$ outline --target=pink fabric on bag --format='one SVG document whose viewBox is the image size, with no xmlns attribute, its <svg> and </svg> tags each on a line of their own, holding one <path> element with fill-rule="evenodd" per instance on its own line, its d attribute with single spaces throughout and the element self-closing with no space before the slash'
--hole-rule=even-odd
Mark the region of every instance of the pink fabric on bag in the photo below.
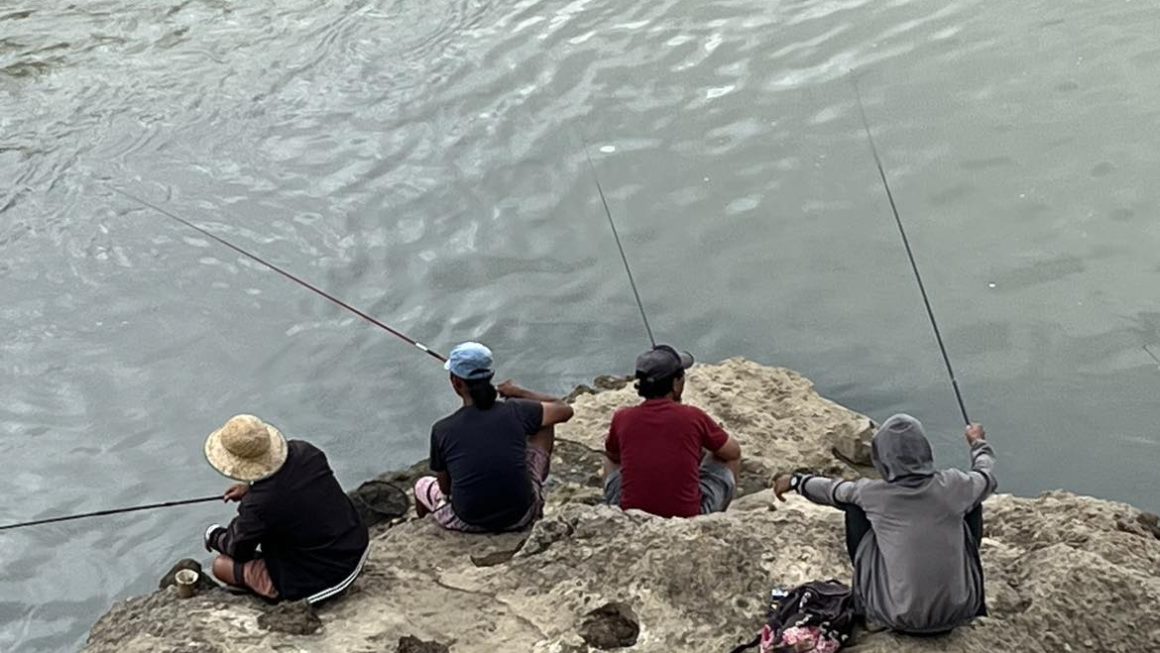
<svg viewBox="0 0 1160 653">
<path fill-rule="evenodd" d="M 759 649 L 760 653 L 773 653 L 780 647 L 790 647 L 790 650 L 813 653 L 837 653 L 841 647 L 839 643 L 824 636 L 819 628 L 813 627 L 791 627 L 784 630 L 779 638 L 775 637 L 773 629 L 767 625 L 762 630 Z"/>
</svg>

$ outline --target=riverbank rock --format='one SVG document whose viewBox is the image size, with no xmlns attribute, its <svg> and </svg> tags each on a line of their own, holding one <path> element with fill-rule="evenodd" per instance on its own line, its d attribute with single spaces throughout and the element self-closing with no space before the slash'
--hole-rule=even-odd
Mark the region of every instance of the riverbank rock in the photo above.
<svg viewBox="0 0 1160 653">
<path fill-rule="evenodd" d="M 612 410 L 636 402 L 630 385 L 575 397 L 576 419 L 560 430 L 546 517 L 529 532 L 484 537 L 447 533 L 425 519 L 375 527 L 368 566 L 348 595 L 316 609 L 322 627 L 312 634 L 294 634 L 261 628 L 270 607 L 256 600 L 213 590 L 183 601 L 167 590 L 118 604 L 93 627 L 87 649 L 95 653 L 161 651 L 239 652 L 260 651 L 358 652 L 446 650 L 456 653 L 590 653 L 597 650 L 722 653 L 753 636 L 763 623 L 769 589 L 834 577 L 849 582 L 851 571 L 843 546 L 841 514 L 794 497 L 780 505 L 763 486 L 777 472 L 806 468 L 851 477 L 867 471 L 870 420 L 818 396 L 806 379 L 792 372 L 736 359 L 717 365 L 699 366 L 690 371 L 686 400 L 707 410 L 741 441 L 746 453 L 744 492 L 727 513 L 688 520 L 670 520 L 599 506 L 600 443 Z M 991 615 L 942 638 L 916 639 L 884 633 L 858 633 L 852 652 L 1160 651 L 1160 541 L 1153 532 L 1158 520 L 1129 506 L 1055 491 L 1034 499 L 998 496 L 987 502 L 983 553 Z M 412 474 L 386 476 L 403 483 Z"/>
</svg>

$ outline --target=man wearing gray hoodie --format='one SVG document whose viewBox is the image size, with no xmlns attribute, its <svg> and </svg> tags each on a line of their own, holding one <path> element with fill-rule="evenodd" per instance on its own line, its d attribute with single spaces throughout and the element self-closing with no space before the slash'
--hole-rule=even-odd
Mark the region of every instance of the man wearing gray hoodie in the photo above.
<svg viewBox="0 0 1160 653">
<path fill-rule="evenodd" d="M 774 492 L 781 501 L 791 488 L 814 503 L 839 507 L 846 512 L 847 547 L 853 563 L 855 606 L 868 622 L 911 634 L 934 634 L 948 631 L 986 613 L 979 545 L 982 534 L 982 502 L 995 491 L 994 454 L 980 425 L 967 426 L 966 435 L 972 462 L 971 472 L 934 469 L 932 449 L 919 420 L 901 413 L 886 421 L 872 439 L 872 460 L 882 479 L 842 480 L 799 474 L 782 476 L 775 480 Z"/>
</svg>

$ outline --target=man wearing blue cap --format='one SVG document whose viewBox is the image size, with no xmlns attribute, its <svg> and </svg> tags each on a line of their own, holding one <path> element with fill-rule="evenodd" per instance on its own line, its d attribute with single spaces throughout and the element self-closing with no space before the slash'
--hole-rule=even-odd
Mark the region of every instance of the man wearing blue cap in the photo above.
<svg viewBox="0 0 1160 653">
<path fill-rule="evenodd" d="M 420 478 L 415 485 L 416 508 L 420 518 L 430 513 L 443 528 L 466 532 L 500 532 L 523 529 L 543 515 L 543 484 L 548 475 L 554 440 L 554 426 L 572 419 L 573 409 L 560 399 L 526 390 L 509 381 L 497 388 L 491 383 L 494 376 L 492 352 L 482 344 L 467 341 L 453 349 L 446 364 L 452 387 L 462 401 L 462 408 L 433 425 L 429 466 L 434 475 Z M 496 401 L 501 394 L 505 401 Z"/>
</svg>

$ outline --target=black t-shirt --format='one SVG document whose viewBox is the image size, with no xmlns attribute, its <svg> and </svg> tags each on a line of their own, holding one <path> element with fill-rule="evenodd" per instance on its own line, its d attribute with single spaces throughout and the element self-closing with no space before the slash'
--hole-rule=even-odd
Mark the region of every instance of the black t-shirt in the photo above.
<svg viewBox="0 0 1160 653">
<path fill-rule="evenodd" d="M 431 439 L 430 469 L 435 472 L 448 472 L 451 479 L 451 503 L 455 514 L 466 523 L 493 531 L 504 530 L 522 518 L 531 507 L 534 499 L 526 458 L 529 437 L 542 429 L 543 405 L 537 401 L 514 399 L 496 402 L 489 410 L 480 410 L 474 406 L 465 406 L 433 425 Z"/>
</svg>

